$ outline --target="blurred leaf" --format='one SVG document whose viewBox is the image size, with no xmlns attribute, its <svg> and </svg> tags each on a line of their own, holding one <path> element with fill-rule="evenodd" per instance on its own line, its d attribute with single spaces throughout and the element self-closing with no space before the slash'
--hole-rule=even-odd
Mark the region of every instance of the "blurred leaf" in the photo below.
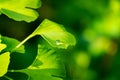
<svg viewBox="0 0 120 80">
<path fill-rule="evenodd" d="M 6 52 L 0 55 L 0 77 L 2 77 L 5 73 L 6 75 L 8 67 L 10 60 L 10 52 Z"/>
<path fill-rule="evenodd" d="M 102 13 L 102 18 L 101 18 L 97 20 L 95 20 L 95 22 L 93 24 L 95 30 L 101 34 L 106 35 L 112 37 L 114 37 L 119 38 L 120 34 L 120 14 L 119 16 L 120 12 L 120 4 L 119 0 L 111 0 L 110 3 L 108 10 L 104 15 Z"/>
<path fill-rule="evenodd" d="M 28 80 L 29 78 L 29 76 L 27 74 L 19 72 L 8 72 L 5 76 L 7 79 L 12 80 Z"/>
<path fill-rule="evenodd" d="M 31 76 L 31 79 L 34 80 L 64 80 L 61 78 L 65 77 L 65 72 L 63 64 L 60 62 L 59 57 L 56 53 L 55 55 L 55 51 L 53 49 L 49 49 L 44 47 L 41 47 L 39 44 L 38 54 L 35 61 L 34 62 L 31 66 L 26 69 L 22 70 L 21 71 L 26 73 Z"/>
<path fill-rule="evenodd" d="M 6 49 L 6 45 L 5 44 L 1 44 L 0 42 L 0 53 L 5 47 Z"/>
<path fill-rule="evenodd" d="M 0 77 L 0 80 L 29 80 L 29 76 L 27 74 L 19 72 L 9 72 L 4 75 L 5 76 Z"/>
<path fill-rule="evenodd" d="M 31 65 L 35 59 L 37 54 L 38 46 L 38 44 L 36 40 L 36 37 L 35 37 L 31 39 L 24 44 L 24 52 L 22 55 L 20 51 L 18 51 L 20 52 L 16 51 L 16 49 L 12 51 L 11 56 L 11 61 L 9 66 L 9 70 L 15 70 L 24 69 Z M 18 47 L 17 49 L 19 49 Z"/>
<path fill-rule="evenodd" d="M 34 8 L 35 9 L 40 7 L 41 5 L 41 0 L 27 0 L 26 2 L 26 6 L 32 8 Z"/>
<path fill-rule="evenodd" d="M 120 35 L 119 36 L 120 31 L 119 27 L 120 29 L 120 24 L 119 26 L 120 22 L 119 24 L 120 18 L 119 20 L 120 17 L 119 16 L 115 17 L 114 17 L 110 15 L 111 16 L 106 17 L 102 20 L 97 21 L 97 19 L 94 23 L 94 28 L 97 32 L 102 34 L 105 35 L 112 37 L 112 36 L 115 37 L 119 37 Z"/>
<path fill-rule="evenodd" d="M 98 37 L 100 38 L 96 38 L 88 47 L 88 49 L 92 56 L 98 57 L 98 56 L 102 55 L 109 50 L 110 46 L 110 40 L 108 38 L 104 37 Z"/>
<path fill-rule="evenodd" d="M 7 47 L 6 44 L 1 43 L 2 42 L 1 37 L 1 36 L 0 34 L 0 52 Z"/>
<path fill-rule="evenodd" d="M 87 53 L 80 51 L 82 52 L 78 52 L 75 56 L 75 58 L 77 65 L 81 67 L 82 68 L 87 69 L 89 67 L 90 63 L 90 57 Z"/>
<path fill-rule="evenodd" d="M 9 69 L 22 69 L 27 67 L 32 64 L 32 63 L 36 56 L 37 52 L 36 42 L 29 44 L 22 45 L 22 46 L 16 49 L 15 48 L 20 42 L 18 40 L 11 38 L 3 36 L 1 36 L 2 42 L 3 43 L 7 45 L 7 47 L 3 50 L 1 51 L 3 52 L 10 51 L 11 53 L 11 61 L 9 67 Z M 1 46 L 0 47 L 2 47 L 1 49 L 3 49 L 3 47 Z M 4 44 L 0 44 L 1 45 L 2 45 Z"/>
<path fill-rule="evenodd" d="M 33 42 L 30 43 L 32 44 L 26 43 L 26 44 L 19 47 L 20 48 L 15 48 L 20 42 L 18 40 L 11 38 L 3 36 L 1 36 L 2 43 L 7 45 L 7 47 L 3 50 L 1 51 L 3 52 L 10 51 L 11 53 L 11 61 L 9 67 L 9 69 L 22 69 L 27 67 L 31 65 L 35 58 L 37 53 L 37 46 L 36 42 L 31 43 Z M 0 47 L 4 48 L 1 46 L 0 46 Z"/>
<path fill-rule="evenodd" d="M 6 15 L 10 18 L 11 18 L 17 21 L 23 21 L 23 20 L 27 22 L 29 22 L 33 21 L 38 17 L 38 13 L 34 10 L 32 8 L 36 9 L 36 8 L 40 7 L 41 3 L 40 0 L 19 0 L 19 2 L 16 0 L 1 0 L 0 3 L 0 12 L 1 12 Z"/>
<path fill-rule="evenodd" d="M 13 38 L 2 36 L 1 37 L 2 43 L 6 44 L 8 46 L 2 51 L 13 51 L 13 50 L 15 51 L 13 52 L 25 53 L 25 50 L 23 44 L 22 46 L 14 50 L 14 48 L 20 43 L 19 41 Z"/>
</svg>

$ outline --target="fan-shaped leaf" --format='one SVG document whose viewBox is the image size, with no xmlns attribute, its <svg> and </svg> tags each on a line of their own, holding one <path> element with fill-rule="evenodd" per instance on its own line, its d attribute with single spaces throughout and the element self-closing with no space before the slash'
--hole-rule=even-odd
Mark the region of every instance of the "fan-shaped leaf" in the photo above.
<svg viewBox="0 0 120 80">
<path fill-rule="evenodd" d="M 59 56 L 57 56 L 59 55 L 54 53 L 56 53 L 53 49 L 49 49 L 44 47 L 41 47 L 39 44 L 38 54 L 35 61 L 34 62 L 29 68 L 28 66 L 28 69 L 21 70 L 21 72 L 25 72 L 26 73 L 30 76 L 31 76 L 32 80 L 64 80 L 61 78 L 65 77 L 65 73 L 64 66 L 60 60 Z"/>
<path fill-rule="evenodd" d="M 13 19 L 17 21 L 23 21 L 23 20 L 27 22 L 29 22 L 33 21 L 38 17 L 38 13 L 34 10 L 32 8 L 36 9 L 37 8 L 41 6 L 41 4 L 40 0 L 19 0 L 19 3 L 18 0 L 0 0 L 0 13 L 2 13 L 8 16 L 8 17 Z"/>
<path fill-rule="evenodd" d="M 35 31 L 24 40 L 22 40 L 24 41 L 20 43 L 22 44 L 20 44 L 15 48 L 17 48 L 23 44 L 25 42 L 32 37 L 37 36 L 35 35 L 40 35 L 53 47 L 65 49 L 69 46 L 72 46 L 76 44 L 76 41 L 74 36 L 65 30 L 65 28 L 61 25 L 51 21 L 47 19 L 45 19 L 38 27 Z"/>
<path fill-rule="evenodd" d="M 1 77 L 5 74 L 7 73 L 8 66 L 10 62 L 10 52 L 6 52 L 0 55 L 0 77 Z"/>
</svg>

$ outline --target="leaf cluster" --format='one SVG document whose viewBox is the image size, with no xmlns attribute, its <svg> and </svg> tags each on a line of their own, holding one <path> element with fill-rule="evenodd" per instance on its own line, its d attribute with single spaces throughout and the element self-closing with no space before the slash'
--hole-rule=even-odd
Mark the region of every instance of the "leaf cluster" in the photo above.
<svg viewBox="0 0 120 80">
<path fill-rule="evenodd" d="M 35 30 L 35 31 L 22 41 L 21 42 L 13 38 L 7 37 L 1 35 L 0 38 L 0 80 L 7 80 L 5 79 L 12 80 L 55 80 L 63 80 L 63 79 L 65 76 L 65 70 L 64 65 L 61 60 L 60 55 L 56 50 L 57 48 L 62 49 L 66 49 L 70 46 L 74 46 L 76 43 L 76 41 L 73 35 L 66 31 L 63 25 L 59 24 L 47 19 L 45 19 Z M 41 5 L 41 1 L 39 0 L 19 0 L 19 4 L 17 0 L 0 0 L 0 14 L 4 14 L 13 19 L 17 21 L 24 21 L 29 22 L 33 21 L 38 18 L 38 13 L 33 9 L 35 9 L 39 8 Z M 38 38 L 42 37 L 42 40 L 40 39 L 37 40 L 35 37 L 37 35 L 40 37 Z M 35 42 L 29 42 L 33 39 L 30 38 L 34 38 L 36 39 Z M 44 38 L 45 43 L 40 43 Z"/>
</svg>

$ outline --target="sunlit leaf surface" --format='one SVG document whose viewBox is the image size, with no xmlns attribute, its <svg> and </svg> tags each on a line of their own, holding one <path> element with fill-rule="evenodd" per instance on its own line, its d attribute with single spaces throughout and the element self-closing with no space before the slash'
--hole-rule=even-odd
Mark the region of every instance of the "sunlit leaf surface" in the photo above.
<svg viewBox="0 0 120 80">
<path fill-rule="evenodd" d="M 26 69 L 22 70 L 21 71 L 26 73 L 30 76 L 32 80 L 64 80 L 61 78 L 65 77 L 65 73 L 64 66 L 61 62 L 59 57 L 53 49 L 48 49 L 39 45 L 38 54 L 35 61 L 34 62 L 31 66 Z"/>
<path fill-rule="evenodd" d="M 15 51 L 13 52 L 25 53 L 24 45 L 23 45 L 20 47 L 19 48 L 14 50 L 14 48 L 20 43 L 19 41 L 13 38 L 2 36 L 1 37 L 2 43 L 6 44 L 8 46 L 3 50 L 6 51 L 13 51 L 13 50 Z M 1 43 L 1 45 L 2 45 L 2 44 Z M 3 48 L 3 47 L 2 46 L 2 48 Z"/>
<path fill-rule="evenodd" d="M 5 44 L 1 44 L 0 42 L 0 53 L 5 47 L 6 49 L 6 45 Z"/>
<path fill-rule="evenodd" d="M 40 35 L 41 36 L 53 47 L 65 49 L 69 47 L 67 46 L 74 46 L 76 43 L 75 37 L 71 34 L 65 30 L 65 28 L 61 25 L 47 19 L 45 19 L 38 27 L 35 31 L 24 40 L 22 40 L 24 41 L 20 43 L 22 44 L 20 44 L 15 48 L 17 48 L 23 44 L 25 42 L 32 37 L 37 36 L 35 35 Z"/>
<path fill-rule="evenodd" d="M 8 67 L 10 60 L 10 52 L 6 52 L 0 55 L 0 77 L 2 77 L 5 73 L 6 75 Z"/>
<path fill-rule="evenodd" d="M 41 35 L 47 42 L 48 40 L 48 43 L 54 47 L 61 48 L 65 48 L 65 50 L 68 46 L 72 46 L 76 44 L 76 41 L 73 35 L 67 32 L 63 26 L 54 22 L 51 21 L 47 19 L 45 19 L 33 33 L 32 35 Z"/>
<path fill-rule="evenodd" d="M 35 9 L 41 6 L 41 4 L 40 0 L 19 0 L 19 3 L 18 0 L 0 0 L 0 15 L 2 13 L 8 16 L 8 17 L 13 19 L 17 21 L 23 21 L 23 20 L 27 22 L 29 22 L 33 21 L 38 17 L 38 13 L 34 10 L 33 11 L 33 7 Z"/>
</svg>

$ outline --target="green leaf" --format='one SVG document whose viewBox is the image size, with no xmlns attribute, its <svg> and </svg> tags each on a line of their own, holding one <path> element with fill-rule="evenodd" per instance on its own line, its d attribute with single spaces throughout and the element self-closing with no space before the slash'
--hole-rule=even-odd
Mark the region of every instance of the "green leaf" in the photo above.
<svg viewBox="0 0 120 80">
<path fill-rule="evenodd" d="M 51 21 L 47 19 L 45 19 L 38 27 L 34 32 L 30 35 L 22 42 L 20 42 L 22 43 L 18 45 L 17 48 L 20 46 L 29 39 L 34 36 L 39 35 L 40 35 L 53 47 L 65 49 L 69 46 L 72 46 L 76 44 L 76 41 L 74 36 L 65 30 L 65 28 L 61 25 Z"/>
<path fill-rule="evenodd" d="M 7 47 L 6 44 L 1 43 L 2 42 L 1 37 L 1 36 L 0 34 L 0 52 Z"/>
<path fill-rule="evenodd" d="M 29 80 L 29 76 L 27 74 L 19 72 L 7 72 L 9 73 L 5 74 L 5 76 L 2 76 L 5 78 L 7 79 L 1 79 L 0 77 L 0 80 Z"/>
<path fill-rule="evenodd" d="M 45 19 L 39 26 L 32 34 L 33 35 L 40 35 L 47 41 L 48 41 L 49 44 L 54 47 L 66 49 L 68 46 L 72 46 L 76 44 L 76 41 L 73 35 L 67 32 L 63 26 L 54 22 L 51 21 L 47 19 Z"/>
<path fill-rule="evenodd" d="M 15 48 L 20 42 L 17 40 L 13 38 L 10 38 L 10 37 L 1 36 L 1 39 L 3 44 L 6 44 L 7 46 L 3 51 L 13 51 L 14 50 L 14 52 L 25 53 L 24 45 L 21 46 L 21 47 L 19 47 L 19 48 L 15 49 Z M 0 46 L 0 47 L 2 47 Z M 5 47 L 5 46 L 4 46 Z M 15 50 L 14 49 L 15 49 Z"/>
<path fill-rule="evenodd" d="M 61 78 L 65 77 L 65 71 L 64 66 L 60 60 L 59 56 L 56 53 L 53 49 L 49 49 L 41 46 L 42 45 L 39 45 L 38 54 L 35 61 L 34 62 L 31 66 L 26 69 L 21 70 L 21 72 L 24 72 L 28 74 L 29 76 L 30 74 L 31 79 L 34 80 L 64 80 Z"/>
<path fill-rule="evenodd" d="M 0 77 L 1 77 L 5 74 L 7 73 L 8 66 L 10 62 L 10 52 L 6 52 L 0 55 Z"/>
<path fill-rule="evenodd" d="M 34 38 L 29 40 L 26 44 L 23 45 L 18 48 L 14 48 L 19 44 L 21 43 L 17 40 L 13 38 L 2 36 L 0 36 L 0 37 L 2 44 L 7 45 L 7 46 L 3 51 L 3 47 L 1 45 L 0 47 L 2 47 L 1 50 L 2 48 L 2 52 L 6 52 L 7 51 L 11 52 L 11 61 L 9 67 L 9 69 L 22 69 L 27 67 L 31 65 L 33 62 L 37 54 L 37 45 L 38 45 L 36 41 L 33 42 L 33 40 L 36 40 L 35 36 Z M 29 43 L 30 41 L 30 45 Z"/>
<path fill-rule="evenodd" d="M 35 20 L 36 18 L 37 20 L 38 14 L 35 10 L 31 9 L 33 8 L 35 9 L 41 6 L 41 4 L 40 0 L 19 0 L 19 3 L 18 0 L 1 0 L 0 3 L 0 12 L 1 12 L 6 15 L 10 18 L 11 18 L 17 21 L 23 21 L 23 20 L 27 22 L 30 22 Z"/>
<path fill-rule="evenodd" d="M 0 16 L 2 14 L 0 10 Z"/>
<path fill-rule="evenodd" d="M 25 51 L 22 55 L 20 52 L 16 52 L 16 49 L 14 52 L 13 50 L 10 56 L 11 56 L 11 61 L 9 66 L 9 70 L 15 70 L 24 69 L 28 67 L 32 64 L 35 59 L 37 55 L 38 47 L 38 43 L 36 41 L 36 37 L 35 37 L 31 39 L 24 44 L 24 49 Z"/>
<path fill-rule="evenodd" d="M 40 7 L 41 5 L 41 1 L 39 0 L 27 0 L 26 5 L 27 7 L 34 8 L 35 9 Z"/>
<path fill-rule="evenodd" d="M 7 47 L 6 46 L 5 44 L 1 44 L 0 42 L 0 52 Z"/>
</svg>

